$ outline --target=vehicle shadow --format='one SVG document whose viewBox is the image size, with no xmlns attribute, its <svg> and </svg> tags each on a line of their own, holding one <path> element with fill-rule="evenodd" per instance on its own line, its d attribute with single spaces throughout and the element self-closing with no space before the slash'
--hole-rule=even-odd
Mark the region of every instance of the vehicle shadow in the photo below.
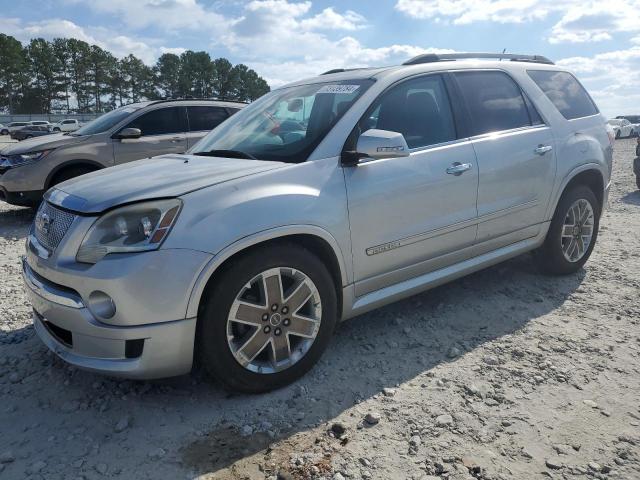
<svg viewBox="0 0 640 480">
<path fill-rule="evenodd" d="M 10 208 L 12 209 L 0 210 L 0 238 L 11 239 L 15 238 L 20 239 L 25 238 L 28 234 L 32 222 L 35 215 L 35 210 L 30 208 Z"/>
<path fill-rule="evenodd" d="M 135 428 L 143 430 L 146 438 L 169 438 L 180 441 L 171 454 L 179 466 L 201 474 L 225 474 L 226 470 L 240 460 L 289 442 L 296 453 L 302 447 L 296 444 L 299 435 L 333 419 L 344 411 L 390 387 L 414 380 L 441 364 L 452 361 L 449 354 L 453 346 L 463 354 L 497 338 L 520 331 L 531 320 L 544 315 L 560 306 L 583 282 L 585 271 L 566 277 L 549 277 L 539 274 L 530 255 L 525 255 L 340 324 L 330 347 L 317 366 L 304 377 L 291 386 L 263 395 L 230 395 L 199 372 L 165 381 L 145 382 L 119 381 L 75 370 L 69 382 L 69 370 L 57 359 L 54 365 L 55 375 L 50 375 L 48 382 L 64 382 L 66 386 L 52 389 L 69 395 L 90 396 L 98 387 L 114 395 L 113 404 L 121 394 L 128 398 L 126 404 L 102 413 L 98 402 L 89 404 L 89 415 L 102 418 L 101 424 L 91 425 L 97 435 L 102 429 L 107 437 L 113 434 L 113 425 L 124 411 L 135 417 Z M 149 447 L 131 446 L 123 455 L 145 456 Z M 72 454 L 73 445 L 67 444 L 67 453 Z M 240 435 L 242 425 L 251 427 Z M 35 348 L 41 352 L 45 349 L 38 344 Z M 87 419 L 78 418 L 79 425 Z"/>
<path fill-rule="evenodd" d="M 640 190 L 636 190 L 632 192 L 630 192 L 621 197 L 621 201 L 628 204 L 640 206 Z"/>
</svg>

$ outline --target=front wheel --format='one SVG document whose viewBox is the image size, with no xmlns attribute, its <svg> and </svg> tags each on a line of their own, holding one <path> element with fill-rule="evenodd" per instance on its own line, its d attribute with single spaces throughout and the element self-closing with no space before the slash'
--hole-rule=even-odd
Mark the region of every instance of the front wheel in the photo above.
<svg viewBox="0 0 640 480">
<path fill-rule="evenodd" d="M 564 193 L 559 202 L 553 217 L 544 243 L 538 252 L 541 262 L 542 269 L 548 273 L 562 275 L 573 273 L 581 269 L 590 256 L 596 242 L 599 226 L 600 210 L 601 208 L 592 190 L 585 186 L 577 186 Z"/>
<path fill-rule="evenodd" d="M 638 189 L 640 190 L 640 175 L 637 175 L 636 178 L 636 184 Z"/>
<path fill-rule="evenodd" d="M 312 252 L 293 244 L 278 244 L 255 250 L 234 261 L 232 266 L 222 271 L 206 291 L 198 319 L 197 346 L 198 357 L 208 372 L 220 381 L 227 389 L 249 393 L 265 392 L 291 383 L 306 373 L 318 360 L 328 344 L 337 321 L 337 299 L 335 286 L 325 266 Z"/>
<path fill-rule="evenodd" d="M 57 127 L 53 129 L 54 130 L 52 131 L 57 133 L 61 131 L 61 129 Z"/>
</svg>

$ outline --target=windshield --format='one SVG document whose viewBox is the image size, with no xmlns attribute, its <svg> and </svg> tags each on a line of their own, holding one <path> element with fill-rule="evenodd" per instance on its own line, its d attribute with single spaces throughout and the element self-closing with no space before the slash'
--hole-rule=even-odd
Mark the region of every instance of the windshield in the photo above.
<svg viewBox="0 0 640 480">
<path fill-rule="evenodd" d="M 129 106 L 121 107 L 103 115 L 81 127 L 71 134 L 73 136 L 91 135 L 104 132 L 108 130 L 141 107 L 141 105 L 136 106 L 130 105 Z"/>
<path fill-rule="evenodd" d="M 296 86 L 273 91 L 233 116 L 211 132 L 191 149 L 188 153 L 201 155 L 228 156 L 295 163 L 304 162 L 336 123 L 365 91 L 373 84 L 373 80 L 366 79 L 333 82 Z"/>
</svg>

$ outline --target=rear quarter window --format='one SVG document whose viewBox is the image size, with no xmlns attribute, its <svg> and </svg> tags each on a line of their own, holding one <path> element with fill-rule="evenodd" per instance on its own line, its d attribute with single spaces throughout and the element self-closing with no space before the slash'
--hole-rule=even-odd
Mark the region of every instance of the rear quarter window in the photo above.
<svg viewBox="0 0 640 480">
<path fill-rule="evenodd" d="M 529 70 L 527 73 L 560 112 L 567 120 L 575 119 L 595 115 L 599 112 L 596 106 L 587 92 L 584 88 L 573 75 L 567 72 L 542 70 Z"/>
</svg>

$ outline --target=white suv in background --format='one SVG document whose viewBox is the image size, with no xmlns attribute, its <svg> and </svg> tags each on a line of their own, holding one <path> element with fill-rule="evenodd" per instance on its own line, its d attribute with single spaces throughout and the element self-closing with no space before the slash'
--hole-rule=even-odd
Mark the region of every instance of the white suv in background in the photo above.
<svg viewBox="0 0 640 480">
<path fill-rule="evenodd" d="M 53 132 L 70 132 L 78 130 L 82 124 L 78 120 L 74 119 L 65 119 L 51 125 Z"/>
</svg>

